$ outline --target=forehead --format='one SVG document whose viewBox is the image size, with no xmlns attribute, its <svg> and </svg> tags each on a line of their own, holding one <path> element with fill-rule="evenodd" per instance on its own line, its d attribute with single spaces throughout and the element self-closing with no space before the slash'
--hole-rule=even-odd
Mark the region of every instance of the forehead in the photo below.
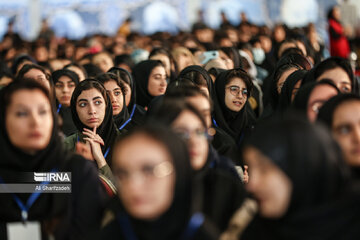
<svg viewBox="0 0 360 240">
<path fill-rule="evenodd" d="M 234 77 L 230 79 L 227 85 L 233 85 L 241 87 L 245 87 L 246 85 L 244 81 L 242 81 L 244 80 L 238 77 Z"/>
<path fill-rule="evenodd" d="M 25 75 L 29 75 L 36 76 L 41 75 L 45 76 L 45 75 L 41 70 L 34 68 L 30 69 Z"/>
<path fill-rule="evenodd" d="M 360 121 L 360 100 L 350 100 L 352 101 L 347 101 L 342 103 L 337 106 L 333 114 L 333 125 L 336 126 L 343 123 L 347 122 L 347 123 Z"/>
<path fill-rule="evenodd" d="M 119 85 L 115 82 L 117 81 L 111 80 L 110 80 L 106 82 L 105 81 L 104 85 L 106 89 L 107 90 L 111 90 L 115 88 L 119 88 Z"/>
<path fill-rule="evenodd" d="M 101 93 L 98 89 L 94 88 L 90 88 L 92 89 L 84 90 L 82 91 L 78 98 L 78 99 L 83 98 L 87 99 L 91 99 L 95 97 L 96 97 L 100 96 L 99 97 L 103 98 L 102 94 Z"/>
<path fill-rule="evenodd" d="M 114 152 L 113 161 L 114 165 L 117 166 L 137 168 L 145 164 L 155 164 L 160 163 L 164 161 L 171 161 L 170 155 L 164 144 L 161 143 L 143 134 L 137 134 L 127 138 L 117 145 Z"/>
<path fill-rule="evenodd" d="M 160 54 L 153 55 L 150 59 L 157 60 L 166 61 L 170 61 L 169 57 L 167 55 L 163 54 L 160 53 Z"/>
<path fill-rule="evenodd" d="M 312 91 L 309 98 L 309 102 L 311 102 L 315 100 L 326 100 L 333 96 L 337 95 L 338 94 L 337 90 L 333 87 L 327 84 L 323 84 L 316 86 Z"/>
<path fill-rule="evenodd" d="M 45 94 L 40 90 L 38 89 L 32 89 L 34 90 L 26 89 L 22 89 L 16 91 L 12 94 L 10 104 L 14 104 L 15 105 L 19 104 L 27 106 L 32 106 L 37 103 L 45 104 L 49 105 L 49 101 Z"/>
<path fill-rule="evenodd" d="M 201 127 L 203 126 L 201 121 L 198 116 L 194 114 L 194 113 L 187 110 L 181 112 L 172 124 L 173 127 L 180 127 L 189 129 Z"/>
<path fill-rule="evenodd" d="M 151 74 L 164 74 L 165 72 L 165 68 L 162 66 L 157 66 L 153 68 L 151 72 Z"/>
<path fill-rule="evenodd" d="M 324 78 L 328 78 L 333 80 L 334 81 L 344 81 L 344 80 L 350 83 L 351 83 L 351 81 L 346 71 L 340 67 L 338 67 L 331 69 L 327 70 L 323 73 L 320 76 L 317 80 L 320 80 Z"/>
<path fill-rule="evenodd" d="M 185 99 L 196 107 L 203 110 L 204 109 L 210 109 L 210 103 L 208 99 L 205 96 L 200 95 L 189 97 L 188 97 Z"/>
<path fill-rule="evenodd" d="M 65 83 L 70 81 L 73 82 L 73 80 L 69 77 L 64 75 L 62 76 L 58 79 L 58 82 L 62 82 Z"/>
</svg>

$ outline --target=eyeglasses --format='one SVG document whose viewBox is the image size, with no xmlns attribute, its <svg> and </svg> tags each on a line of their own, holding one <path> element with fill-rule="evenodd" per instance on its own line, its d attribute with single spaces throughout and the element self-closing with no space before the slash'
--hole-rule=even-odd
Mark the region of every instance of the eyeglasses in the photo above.
<svg viewBox="0 0 360 240">
<path fill-rule="evenodd" d="M 175 133 L 182 139 L 187 141 L 188 140 L 193 136 L 200 138 L 210 139 L 209 138 L 208 132 L 204 129 L 196 129 L 192 131 L 190 131 L 186 129 L 174 129 Z"/>
<path fill-rule="evenodd" d="M 167 161 L 165 161 L 155 165 L 145 165 L 141 167 L 139 171 L 130 172 L 124 169 L 117 169 L 114 171 L 114 175 L 118 181 L 118 182 L 122 184 L 127 182 L 132 179 L 133 176 L 136 175 L 147 181 L 151 181 L 151 180 L 163 178 L 173 173 L 174 169 L 173 164 Z"/>
<path fill-rule="evenodd" d="M 234 96 L 235 96 L 239 95 L 240 91 L 243 97 L 247 97 L 248 95 L 248 90 L 246 88 L 242 89 L 240 87 L 236 86 L 228 86 L 230 87 L 226 87 L 226 89 L 229 89 L 230 93 Z"/>
</svg>

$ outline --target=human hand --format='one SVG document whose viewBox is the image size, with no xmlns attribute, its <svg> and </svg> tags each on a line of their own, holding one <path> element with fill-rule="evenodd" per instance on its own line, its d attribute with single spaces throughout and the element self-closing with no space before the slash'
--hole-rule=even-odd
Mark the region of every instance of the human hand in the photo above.
<svg viewBox="0 0 360 240">
<path fill-rule="evenodd" d="M 88 129 L 84 129 L 83 134 L 87 136 L 87 137 L 83 139 L 90 144 L 92 154 L 94 159 L 97 163 L 98 167 L 100 168 L 107 164 L 102 152 L 101 147 L 100 145 L 104 145 L 104 142 L 101 137 L 97 134 L 96 133 L 96 125 L 93 130 L 94 131 L 92 131 Z"/>
</svg>

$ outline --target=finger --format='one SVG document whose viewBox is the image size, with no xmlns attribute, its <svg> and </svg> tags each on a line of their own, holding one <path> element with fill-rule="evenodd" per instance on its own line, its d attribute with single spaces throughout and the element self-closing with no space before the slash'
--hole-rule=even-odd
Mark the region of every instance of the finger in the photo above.
<svg viewBox="0 0 360 240">
<path fill-rule="evenodd" d="M 104 142 L 100 139 L 94 139 L 94 142 L 98 143 L 103 146 L 104 146 Z"/>
<path fill-rule="evenodd" d="M 91 138 L 93 138 L 94 137 L 92 132 L 88 133 L 90 132 L 85 132 L 84 130 L 83 134 Z"/>
<path fill-rule="evenodd" d="M 95 124 L 93 131 L 93 132 L 96 136 L 96 130 L 97 126 Z"/>
<path fill-rule="evenodd" d="M 248 168 L 248 166 L 246 165 L 244 165 L 244 169 L 247 170 Z"/>
</svg>

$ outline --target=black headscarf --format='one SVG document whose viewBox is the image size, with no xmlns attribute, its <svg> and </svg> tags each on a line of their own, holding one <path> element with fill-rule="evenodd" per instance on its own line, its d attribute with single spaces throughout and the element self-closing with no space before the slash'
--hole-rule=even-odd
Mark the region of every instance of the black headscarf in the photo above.
<svg viewBox="0 0 360 240">
<path fill-rule="evenodd" d="M 56 101 L 57 103 L 57 111 L 61 117 L 62 119 L 62 130 L 66 136 L 68 136 L 76 132 L 76 128 L 73 122 L 71 114 L 71 110 L 70 107 L 67 107 L 63 106 Z M 55 86 L 58 81 L 60 77 L 65 76 L 69 77 L 77 86 L 79 84 L 79 80 L 78 75 L 74 72 L 70 70 L 65 69 L 61 69 L 61 70 L 54 71 L 52 74 L 52 80 Z"/>
<path fill-rule="evenodd" d="M 137 134 L 143 134 L 151 138 L 165 146 L 171 158 L 174 167 L 175 175 L 175 181 L 173 202 L 168 210 L 155 220 L 145 220 L 137 219 L 129 215 L 117 196 L 115 201 L 117 202 L 116 207 L 113 207 L 117 218 L 104 229 L 102 233 L 102 239 L 125 239 L 126 233 L 124 233 L 123 228 L 119 226 L 119 218 L 124 219 L 128 219 L 130 225 L 125 227 L 127 231 L 131 231 L 136 235 L 137 239 L 143 240 L 150 239 L 179 239 L 183 233 L 190 218 L 192 213 L 192 207 L 191 203 L 192 195 L 192 172 L 189 159 L 188 151 L 185 143 L 180 138 L 167 128 L 156 123 L 148 123 L 123 135 L 120 139 L 120 143 L 126 144 L 121 141 Z M 121 145 L 123 148 L 127 145 Z"/>
<path fill-rule="evenodd" d="M 285 173 L 292 183 L 292 190 L 290 203 L 286 213 L 279 219 L 265 219 L 261 217 L 256 218 L 249 227 L 244 239 L 262 239 L 265 235 L 267 239 L 352 239 L 359 234 L 358 226 L 360 209 L 358 205 L 358 194 L 352 192 L 348 169 L 343 163 L 340 149 L 325 128 L 313 125 L 299 116 L 290 115 L 282 120 L 277 119 L 258 127 L 254 132 L 247 146 L 254 147 L 270 159 L 272 163 Z"/>
<path fill-rule="evenodd" d="M 134 67 L 133 72 L 134 79 L 136 88 L 136 103 L 143 107 L 147 107 L 150 102 L 154 97 L 149 94 L 148 89 L 148 83 L 150 75 L 153 69 L 158 66 L 162 66 L 164 65 L 160 62 L 162 61 L 154 60 L 146 60 L 139 63 Z"/>
<path fill-rule="evenodd" d="M 96 131 L 102 139 L 106 145 L 102 146 L 101 147 L 103 155 L 111 148 L 114 142 L 117 135 L 116 125 L 113 120 L 112 111 L 112 107 L 110 99 L 103 85 L 98 81 L 94 79 L 86 79 L 79 83 L 76 87 L 73 93 L 71 100 L 71 109 L 73 121 L 79 132 L 82 133 L 84 128 L 91 129 L 81 122 L 78 115 L 76 110 L 77 100 L 78 96 L 80 95 L 82 91 L 87 90 L 94 88 L 98 90 L 103 95 L 106 104 L 105 115 L 102 123 L 97 127 Z M 110 158 L 109 154 L 106 159 L 109 165 Z M 101 90 L 97 89 L 100 88 Z"/>
<path fill-rule="evenodd" d="M 306 113 L 310 96 L 315 87 L 325 84 L 329 85 L 333 87 L 337 90 L 338 93 L 341 93 L 340 92 L 336 86 L 332 81 L 325 79 L 319 82 L 315 82 L 309 83 L 300 88 L 294 99 L 293 104 L 292 103 L 293 108 L 300 112 L 305 113 Z"/>
<path fill-rule="evenodd" d="M 216 97 L 216 101 L 214 101 L 214 117 L 216 122 L 218 126 L 224 130 L 238 142 L 241 136 L 244 132 L 247 127 L 253 123 L 249 116 L 247 108 L 248 108 L 247 102 L 251 94 L 249 94 L 245 104 L 242 109 L 238 112 L 232 111 L 226 107 L 225 100 L 225 88 L 229 75 L 233 70 L 228 70 L 219 74 L 215 82 Z M 250 77 L 248 77 L 248 81 L 242 80 L 246 83 L 248 92 L 251 93 L 252 87 L 252 82 Z M 241 69 L 233 69 L 244 72 L 246 75 L 248 74 Z"/>
<path fill-rule="evenodd" d="M 293 90 L 295 86 L 299 81 L 303 79 L 303 78 L 307 72 L 307 70 L 298 70 L 289 75 L 289 76 L 286 80 L 281 90 L 278 106 L 278 112 L 283 112 L 287 110 L 291 105 L 291 99 Z"/>
</svg>

